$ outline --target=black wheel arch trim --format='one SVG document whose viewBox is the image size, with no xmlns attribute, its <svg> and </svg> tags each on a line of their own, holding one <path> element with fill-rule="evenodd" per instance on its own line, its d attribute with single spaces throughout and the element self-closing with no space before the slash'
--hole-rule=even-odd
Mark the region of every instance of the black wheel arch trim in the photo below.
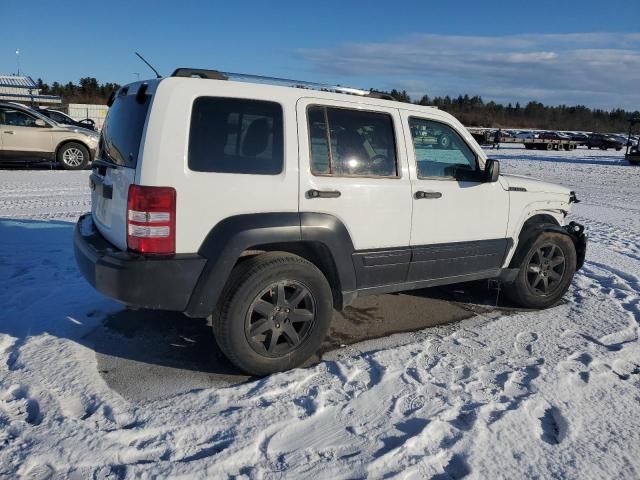
<svg viewBox="0 0 640 480">
<path fill-rule="evenodd" d="M 341 289 L 339 303 L 344 299 L 349 301 L 356 285 L 352 260 L 353 246 L 350 235 L 342 222 L 332 215 L 316 213 L 280 212 L 248 214 L 229 217 L 216 224 L 210 231 L 198 251 L 198 255 L 206 259 L 206 263 L 194 290 L 185 312 L 188 316 L 197 317 L 208 316 L 214 310 L 230 274 L 243 252 L 253 249 L 258 249 L 262 245 L 270 245 L 303 244 L 320 243 L 330 252 Z"/>
<path fill-rule="evenodd" d="M 510 262 L 510 269 L 516 269 L 520 266 L 529 250 L 540 234 L 546 232 L 552 232 L 567 235 L 572 241 L 576 250 L 576 271 L 583 267 L 586 255 L 587 236 L 584 232 L 584 226 L 576 222 L 570 222 L 568 225 L 562 226 L 556 224 L 546 223 L 542 223 L 532 224 L 521 232 L 516 250 Z"/>
</svg>

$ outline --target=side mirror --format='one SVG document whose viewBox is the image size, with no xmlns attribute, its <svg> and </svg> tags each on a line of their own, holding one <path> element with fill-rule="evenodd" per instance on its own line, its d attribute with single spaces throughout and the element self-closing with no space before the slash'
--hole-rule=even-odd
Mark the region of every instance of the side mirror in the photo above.
<svg viewBox="0 0 640 480">
<path fill-rule="evenodd" d="M 499 179 L 500 167 L 499 161 L 492 159 L 487 159 L 485 166 L 485 180 L 488 182 L 495 182 Z"/>
<path fill-rule="evenodd" d="M 46 127 L 47 125 L 45 121 L 39 118 L 35 120 L 35 126 L 38 127 Z"/>
</svg>

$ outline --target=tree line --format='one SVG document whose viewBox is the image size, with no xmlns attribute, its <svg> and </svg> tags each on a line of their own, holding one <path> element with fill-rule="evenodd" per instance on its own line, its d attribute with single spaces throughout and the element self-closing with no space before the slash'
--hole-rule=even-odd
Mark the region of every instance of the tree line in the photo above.
<svg viewBox="0 0 640 480">
<path fill-rule="evenodd" d="M 523 106 L 518 102 L 505 105 L 490 101 L 485 103 L 481 96 L 460 95 L 454 98 L 447 96 L 437 96 L 432 98 L 426 95 L 415 101 L 410 98 L 406 91 L 399 91 L 394 89 L 387 93 L 400 101 L 414 104 L 435 106 L 455 116 L 467 127 L 484 127 L 582 131 L 605 132 L 626 132 L 629 126 L 628 119 L 640 117 L 640 111 L 626 111 L 622 109 L 614 109 L 609 111 L 601 109 L 592 109 L 582 105 L 572 106 L 563 105 L 549 106 L 540 102 L 532 101 Z"/>
<path fill-rule="evenodd" d="M 442 96 L 431 97 L 426 94 L 417 100 L 412 100 L 406 91 L 393 89 L 389 92 L 380 92 L 391 95 L 397 100 L 403 102 L 435 106 L 455 116 L 465 125 L 471 127 L 483 127 L 587 131 L 602 132 L 625 132 L 628 128 L 628 120 L 632 117 L 640 117 L 640 111 L 630 112 L 619 108 L 609 111 L 601 109 L 592 109 L 582 105 L 574 106 L 561 105 L 557 106 L 549 106 L 532 100 L 523 106 L 519 103 L 503 105 L 492 101 L 486 102 L 479 96 L 459 95 L 458 97 Z M 115 83 L 100 83 L 94 77 L 83 77 L 78 84 L 71 82 L 64 84 L 55 82 L 50 85 L 38 78 L 37 84 L 42 94 L 62 96 L 64 103 L 77 103 L 106 104 L 110 94 L 121 86 Z"/>
<path fill-rule="evenodd" d="M 64 84 L 54 82 L 50 85 L 46 83 L 40 78 L 36 82 L 42 94 L 60 96 L 65 104 L 72 103 L 106 104 L 111 92 L 121 87 L 116 83 L 106 83 L 100 84 L 95 77 L 85 77 L 80 79 L 79 84 L 71 82 Z"/>
</svg>

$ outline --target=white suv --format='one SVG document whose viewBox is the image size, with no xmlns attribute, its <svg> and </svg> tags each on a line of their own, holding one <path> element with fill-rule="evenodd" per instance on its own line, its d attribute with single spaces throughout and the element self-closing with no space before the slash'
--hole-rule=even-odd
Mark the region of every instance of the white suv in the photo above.
<svg viewBox="0 0 640 480">
<path fill-rule="evenodd" d="M 273 85 L 260 78 L 254 82 L 228 80 L 228 75 L 213 71 L 178 69 L 171 77 L 130 84 L 117 92 L 105 122 L 91 180 L 92 212 L 79 219 L 75 237 L 76 259 L 83 274 L 98 291 L 132 306 L 180 311 L 192 317 L 210 317 L 219 347 L 237 367 L 254 374 L 265 374 L 297 366 L 316 351 L 328 330 L 333 308 L 341 309 L 360 296 L 490 278 L 500 280 L 511 301 L 531 309 L 554 305 L 567 290 L 575 271 L 583 264 L 587 240 L 579 224 L 563 225 L 576 195 L 564 187 L 515 176 L 499 175 L 499 163 L 489 159 L 463 126 L 450 115 L 437 109 L 393 101 L 374 94 L 336 87 L 313 90 L 314 84 Z"/>
</svg>

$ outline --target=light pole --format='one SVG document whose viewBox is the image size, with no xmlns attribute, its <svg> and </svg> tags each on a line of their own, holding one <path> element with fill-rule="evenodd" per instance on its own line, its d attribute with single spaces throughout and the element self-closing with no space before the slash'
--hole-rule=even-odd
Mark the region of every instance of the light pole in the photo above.
<svg viewBox="0 0 640 480">
<path fill-rule="evenodd" d="M 19 56 L 20 52 L 19 49 L 16 49 L 15 54 L 16 54 L 17 70 L 18 77 L 20 74 L 20 65 Z"/>
</svg>

